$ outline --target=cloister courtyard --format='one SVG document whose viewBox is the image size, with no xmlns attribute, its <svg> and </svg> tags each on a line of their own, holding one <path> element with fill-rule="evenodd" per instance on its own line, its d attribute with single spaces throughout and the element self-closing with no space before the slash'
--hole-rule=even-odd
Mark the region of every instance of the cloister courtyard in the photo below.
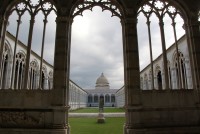
<svg viewBox="0 0 200 134">
<path fill-rule="evenodd" d="M 98 108 L 84 108 L 82 109 L 74 110 L 69 112 L 69 119 L 70 129 L 71 127 L 70 133 L 73 134 L 122 134 L 123 132 L 123 126 L 125 122 L 124 109 L 120 108 L 105 108 L 104 111 L 105 119 L 105 123 L 100 123 L 102 124 L 97 123 L 97 120 Z M 76 117 L 72 116 L 70 116 L 70 114 L 79 114 L 80 116 Z M 115 114 L 119 114 L 118 118 L 117 116 L 113 117 L 112 115 L 117 115 Z M 106 117 L 110 115 L 112 116 L 110 117 Z M 81 114 L 83 114 L 83 115 L 81 118 Z"/>
</svg>

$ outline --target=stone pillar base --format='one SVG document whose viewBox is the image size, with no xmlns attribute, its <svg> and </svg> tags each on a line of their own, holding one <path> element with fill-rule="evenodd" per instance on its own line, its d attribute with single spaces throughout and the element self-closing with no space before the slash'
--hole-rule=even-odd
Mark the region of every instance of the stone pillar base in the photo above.
<svg viewBox="0 0 200 134">
<path fill-rule="evenodd" d="M 0 129 L 0 134 L 70 134 L 70 132 L 66 129 L 20 129 L 8 128 L 6 129 Z"/>
<path fill-rule="evenodd" d="M 97 120 L 97 123 L 105 123 L 105 118 L 103 114 L 104 113 L 99 113 Z"/>
</svg>

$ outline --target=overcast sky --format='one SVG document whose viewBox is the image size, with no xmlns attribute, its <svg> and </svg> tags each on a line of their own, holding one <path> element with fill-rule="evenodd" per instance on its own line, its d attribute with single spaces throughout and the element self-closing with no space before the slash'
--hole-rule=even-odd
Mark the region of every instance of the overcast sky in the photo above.
<svg viewBox="0 0 200 134">
<path fill-rule="evenodd" d="M 122 29 L 120 19 L 116 17 L 111 17 L 110 11 L 106 11 L 102 12 L 102 9 L 98 7 L 94 7 L 92 12 L 88 10 L 84 11 L 83 16 L 79 16 L 75 17 L 72 27 L 71 54 L 70 80 L 71 79 L 81 87 L 85 89 L 91 89 L 95 87 L 96 79 L 101 75 L 102 71 L 107 78 L 110 83 L 111 88 L 116 89 L 121 88 L 124 84 L 124 70 L 123 61 L 122 38 Z M 147 31 L 146 18 L 141 15 L 138 18 L 138 35 L 140 63 L 140 70 L 150 63 L 148 35 Z M 51 17 L 48 18 L 46 37 L 45 41 L 45 45 L 44 58 L 53 65 L 54 50 L 55 36 L 55 21 L 56 15 L 52 13 Z M 32 49 L 40 56 L 41 50 L 42 35 L 43 23 L 43 15 L 39 14 L 38 18 L 36 20 L 33 35 Z M 151 21 L 152 38 L 153 50 L 153 57 L 154 59 L 161 54 L 161 46 L 160 33 L 158 25 L 158 21 L 153 14 Z M 29 22 L 28 15 L 25 15 L 22 19 L 22 23 L 20 27 L 20 33 L 21 33 L 19 38 L 23 43 L 27 44 Z M 166 39 L 167 49 L 174 41 L 173 31 L 170 20 L 167 15 L 165 19 L 166 24 L 165 25 Z M 16 15 L 12 15 L 10 18 L 10 24 L 8 29 L 11 33 L 15 35 L 16 27 L 16 21 L 12 21 L 17 19 Z M 183 24 L 180 18 L 177 18 L 177 24 L 178 38 L 184 34 L 182 27 Z M 142 53 L 146 53 L 145 55 Z"/>
</svg>

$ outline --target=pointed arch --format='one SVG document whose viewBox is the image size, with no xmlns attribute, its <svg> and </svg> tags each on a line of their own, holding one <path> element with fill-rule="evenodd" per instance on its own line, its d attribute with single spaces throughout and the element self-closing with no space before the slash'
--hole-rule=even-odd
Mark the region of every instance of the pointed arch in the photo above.
<svg viewBox="0 0 200 134">
<path fill-rule="evenodd" d="M 1 77 L 2 77 L 0 82 L 1 86 L 2 89 L 6 89 L 10 88 L 9 85 L 10 85 L 11 73 L 10 74 L 12 66 L 11 62 L 12 58 L 12 50 L 8 41 L 6 40 L 4 47 L 3 55 L 3 59 L 1 63 L 2 68 L 1 71 Z"/>
<path fill-rule="evenodd" d="M 174 60 L 173 64 L 175 69 L 175 74 L 177 81 L 177 88 L 180 89 L 188 89 L 188 84 L 187 75 L 185 62 L 185 58 L 182 52 L 180 50 L 177 55 L 177 53 L 174 54 L 173 59 L 174 59 L 173 62 Z"/>
<path fill-rule="evenodd" d="M 39 65 L 36 59 L 35 59 L 30 62 L 29 77 L 29 89 L 38 89 L 38 77 Z"/>
<path fill-rule="evenodd" d="M 83 11 L 87 10 L 91 10 L 94 8 L 92 7 L 98 6 L 102 8 L 102 11 L 107 10 L 111 11 L 112 15 L 112 16 L 116 16 L 120 18 L 124 17 L 123 16 L 123 9 L 119 3 L 115 0 L 77 0 L 73 7 L 72 6 L 71 15 L 73 19 L 75 16 L 80 15 L 82 16 Z"/>
</svg>

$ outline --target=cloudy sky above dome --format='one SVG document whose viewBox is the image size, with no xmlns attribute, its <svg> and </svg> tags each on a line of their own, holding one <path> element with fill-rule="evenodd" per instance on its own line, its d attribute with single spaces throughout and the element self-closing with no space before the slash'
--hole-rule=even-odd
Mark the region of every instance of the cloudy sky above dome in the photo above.
<svg viewBox="0 0 200 134">
<path fill-rule="evenodd" d="M 71 53 L 70 79 L 76 83 L 83 88 L 90 89 L 95 88 L 95 83 L 97 79 L 101 74 L 103 72 L 105 76 L 108 80 L 111 88 L 116 89 L 121 88 L 124 84 L 124 72 L 123 59 L 122 36 L 122 29 L 120 19 L 116 17 L 111 17 L 111 11 L 105 11 L 103 13 L 101 7 L 94 7 L 93 11 L 87 10 L 83 12 L 83 16 L 79 16 L 75 17 L 72 26 Z M 146 22 L 146 20 L 141 14 L 138 18 L 138 36 L 140 63 L 140 68 L 141 70 L 150 63 L 149 53 L 148 36 Z M 55 20 L 56 16 L 52 13 L 52 17 L 48 18 L 46 39 L 45 40 L 45 45 L 44 58 L 53 65 L 55 34 L 56 25 Z M 151 21 L 152 39 L 154 59 L 161 54 L 162 49 L 161 46 L 161 42 L 159 28 L 157 25 L 158 21 L 153 14 Z M 41 50 L 42 35 L 43 23 L 43 16 L 39 14 L 37 20 L 40 20 L 35 22 L 35 29 L 33 35 L 33 40 L 32 49 L 40 56 Z M 29 22 L 27 13 L 22 19 L 22 24 L 20 28 L 20 35 L 19 39 L 25 44 L 27 43 Z M 171 22 L 169 21 L 169 17 L 165 17 L 165 21 L 170 23 L 165 25 L 166 36 L 166 40 L 167 48 L 174 42 L 174 37 L 172 32 Z M 16 15 L 12 15 L 8 29 L 11 33 L 15 35 L 16 27 L 16 21 L 12 21 L 17 19 Z M 184 32 L 182 28 L 182 22 L 180 18 L 177 20 L 178 26 L 177 24 L 178 37 L 182 36 Z"/>
</svg>

